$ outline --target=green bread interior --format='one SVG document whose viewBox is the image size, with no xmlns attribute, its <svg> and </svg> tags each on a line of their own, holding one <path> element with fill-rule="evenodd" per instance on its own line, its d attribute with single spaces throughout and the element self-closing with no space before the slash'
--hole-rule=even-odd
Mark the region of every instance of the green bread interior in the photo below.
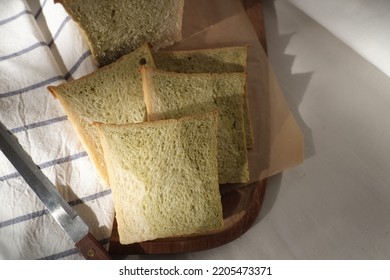
<svg viewBox="0 0 390 280">
<path fill-rule="evenodd" d="M 176 0 L 88 0 L 80 1 L 68 0 L 63 1 L 66 10 L 81 27 L 88 39 L 92 53 L 100 66 L 106 65 L 114 61 L 123 55 L 129 53 L 145 43 L 149 43 L 156 47 L 164 46 L 179 38 L 181 35 L 180 1 Z"/>
</svg>

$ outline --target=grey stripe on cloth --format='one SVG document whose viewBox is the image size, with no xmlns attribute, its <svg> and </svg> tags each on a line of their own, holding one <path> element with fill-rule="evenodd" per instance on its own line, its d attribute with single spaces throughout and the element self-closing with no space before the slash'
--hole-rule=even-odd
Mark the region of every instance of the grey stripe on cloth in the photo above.
<svg viewBox="0 0 390 280">
<path fill-rule="evenodd" d="M 35 19 L 37 19 L 40 15 L 41 14 L 43 9 L 47 2 L 47 0 L 45 0 L 41 5 L 40 7 L 34 16 Z"/>
<path fill-rule="evenodd" d="M 39 165 L 37 166 L 41 169 L 47 168 L 55 165 L 64 163 L 76 160 L 87 156 L 87 153 L 84 151 L 79 153 L 62 158 L 52 160 Z M 4 176 L 0 177 L 0 181 L 4 181 L 15 178 L 19 177 L 21 175 L 17 172 L 13 172 L 15 173 L 8 174 Z"/>
<path fill-rule="evenodd" d="M 49 214 L 48 210 L 46 209 L 42 209 L 44 210 L 37 211 L 20 216 L 4 221 L 0 222 L 0 229 L 9 226 L 13 225 L 30 220 Z M 110 194 L 111 194 L 111 189 L 109 189 L 93 194 L 89 195 L 85 197 L 76 199 L 77 200 L 69 201 L 68 203 L 71 207 L 86 203 L 86 202 L 98 199 L 106 196 Z"/>
<path fill-rule="evenodd" d="M 53 160 L 39 165 L 39 168 L 43 169 L 51 166 L 68 162 L 76 160 L 87 156 L 87 153 L 84 151 L 73 155 L 71 155 L 63 158 L 55 159 Z"/>
<path fill-rule="evenodd" d="M 79 253 L 77 249 L 75 248 L 73 248 L 59 253 L 44 257 L 38 260 L 55 260 L 67 257 L 68 256 L 74 255 Z M 101 245 L 105 245 L 109 243 L 110 239 L 111 238 L 107 238 L 105 239 L 99 240 L 99 242 Z"/>
<path fill-rule="evenodd" d="M 0 25 L 3 25 L 13 21 L 14 20 L 24 15 L 33 15 L 31 11 L 27 10 L 24 10 L 15 15 L 5 19 L 1 20 L 0 21 Z"/>
<path fill-rule="evenodd" d="M 71 16 L 67 16 L 63 21 L 57 31 L 54 35 L 50 42 L 48 44 L 49 48 L 50 47 L 53 45 L 54 41 L 59 35 L 65 26 L 67 22 L 69 22 L 71 18 L 69 17 Z"/>
<path fill-rule="evenodd" d="M 2 56 L 0 56 L 0 61 L 2 61 L 16 57 L 22 55 L 31 51 L 39 47 L 43 46 L 47 46 L 48 45 L 44 42 L 38 42 L 24 49 L 13 53 L 8 55 Z"/>
<path fill-rule="evenodd" d="M 85 59 L 91 55 L 91 53 L 89 50 L 82 54 L 75 64 L 69 71 L 69 72 L 64 75 L 66 76 L 58 76 L 52 77 L 48 79 L 28 86 L 24 88 L 8 92 L 2 93 L 0 93 L 0 99 L 3 98 L 10 97 L 16 95 L 22 94 L 27 92 L 41 87 L 46 86 L 54 82 L 62 80 L 69 80 L 69 79 L 76 71 L 81 64 Z"/>
<path fill-rule="evenodd" d="M 75 255 L 79 253 L 77 249 L 75 248 L 74 248 L 55 254 L 51 255 L 38 259 L 39 260 L 56 260 L 60 259 L 73 255 Z"/>
<path fill-rule="evenodd" d="M 51 39 L 49 43 L 43 42 L 38 42 L 24 49 L 5 56 L 0 56 L 0 61 L 2 61 L 16 57 L 22 55 L 31 51 L 39 47 L 43 46 L 47 46 L 51 47 L 53 45 L 54 41 L 59 35 L 68 21 L 71 19 L 69 16 L 67 16 L 62 23 L 52 39 Z"/>
<path fill-rule="evenodd" d="M 55 76 L 46 80 L 35 83 L 24 88 L 11 91 L 10 92 L 0 93 L 0 99 L 3 98 L 10 97 L 16 95 L 22 94 L 31 90 L 33 90 L 41 87 L 46 86 L 54 82 L 59 81 L 64 79 L 64 77 L 62 76 Z"/>
<path fill-rule="evenodd" d="M 34 219 L 42 216 L 48 214 L 48 210 L 47 209 L 43 209 L 43 210 L 38 211 L 21 216 L 17 217 L 4 221 L 0 222 L 0 229 L 8 226 L 20 223 L 26 221 Z"/>
<path fill-rule="evenodd" d="M 5 19 L 1 20 L 0 21 L 0 25 L 2 25 L 11 22 L 16 19 L 24 15 L 33 15 L 36 20 L 42 13 L 42 11 L 47 2 L 47 0 L 45 0 L 41 5 L 34 16 L 30 10 L 24 10 L 20 12 L 15 15 Z"/>
<path fill-rule="evenodd" d="M 98 199 L 99 198 L 103 197 L 107 195 L 111 194 L 111 189 L 109 189 L 96 193 L 92 194 L 79 199 L 74 200 L 69 202 L 69 205 L 73 207 L 74 206 L 85 203 L 86 202 Z"/>
<path fill-rule="evenodd" d="M 19 177 L 21 175 L 17 172 L 13 172 L 15 173 L 11 173 L 4 176 L 0 177 L 0 181 L 4 181 Z"/>
<path fill-rule="evenodd" d="M 34 123 L 27 125 L 18 127 L 11 129 L 10 130 L 11 133 L 16 133 L 29 130 L 30 129 L 32 129 L 44 126 L 53 124 L 58 122 L 65 121 L 68 119 L 67 116 L 63 116 L 59 117 L 53 118 L 39 122 Z"/>
<path fill-rule="evenodd" d="M 65 80 L 69 80 L 79 67 L 84 60 L 91 55 L 91 51 L 89 50 L 82 54 L 75 64 L 68 72 L 64 77 Z"/>
<path fill-rule="evenodd" d="M 75 64 L 69 71 L 69 72 L 64 75 L 66 76 L 58 76 L 52 77 L 46 80 L 33 84 L 21 89 L 10 91 L 11 92 L 0 93 L 0 99 L 3 98 L 10 97 L 16 95 L 22 94 L 27 92 L 41 87 L 46 86 L 54 82 L 62 80 L 68 80 L 74 73 L 85 59 L 91 55 L 91 53 L 89 50 L 82 54 Z"/>
</svg>

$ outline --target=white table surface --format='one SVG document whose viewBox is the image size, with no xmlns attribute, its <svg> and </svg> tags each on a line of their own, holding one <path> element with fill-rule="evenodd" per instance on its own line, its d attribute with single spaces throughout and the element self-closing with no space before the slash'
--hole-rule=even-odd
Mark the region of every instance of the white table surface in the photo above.
<svg viewBox="0 0 390 280">
<path fill-rule="evenodd" d="M 390 120 L 390 78 L 311 18 L 291 4 L 285 1 L 263 0 L 269 58 L 286 99 L 304 134 L 305 140 L 305 162 L 301 165 L 269 179 L 264 203 L 257 221 L 249 231 L 235 241 L 218 248 L 196 253 L 168 256 L 128 256 L 127 259 L 331 259 L 388 259 L 390 255 Z"/>
<path fill-rule="evenodd" d="M 310 18 L 290 4 L 282 1 L 265 1 L 266 5 L 265 10 L 270 59 L 285 95 L 305 135 L 305 164 L 271 180 L 270 189 L 275 188 L 275 203 L 264 219 L 264 229 L 258 232 L 267 232 L 265 243 L 269 243 L 270 250 L 259 252 L 258 258 L 329 259 L 388 259 L 390 255 L 390 221 L 388 216 L 390 212 L 390 151 L 388 147 L 390 136 L 389 110 L 390 106 L 390 78 Z"/>
</svg>

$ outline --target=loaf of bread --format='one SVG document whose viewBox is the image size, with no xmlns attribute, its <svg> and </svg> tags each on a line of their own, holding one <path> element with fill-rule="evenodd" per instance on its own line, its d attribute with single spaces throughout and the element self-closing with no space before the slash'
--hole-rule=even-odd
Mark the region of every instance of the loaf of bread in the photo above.
<svg viewBox="0 0 390 280">
<path fill-rule="evenodd" d="M 244 73 L 231 73 L 215 74 L 205 73 L 191 74 L 171 72 L 159 70 L 154 70 L 143 66 L 141 70 L 147 110 L 148 121 L 176 118 L 202 113 L 218 109 L 220 121 L 218 131 L 218 159 L 219 183 L 234 183 L 247 182 L 249 178 L 248 162 L 243 117 L 243 97 L 245 90 L 245 81 L 246 77 Z"/>
<path fill-rule="evenodd" d="M 160 51 L 153 54 L 155 63 L 158 69 L 163 70 L 184 73 L 223 73 L 246 72 L 247 54 L 247 46 L 237 46 L 235 47 L 228 47 L 208 49 L 187 50 L 177 51 Z M 254 139 L 250 117 L 247 92 L 244 93 L 244 121 L 246 138 L 247 148 L 253 148 L 254 143 Z"/>
<path fill-rule="evenodd" d="M 62 4 L 65 9 L 72 18 L 78 24 L 85 35 L 89 44 L 92 53 L 98 65 L 101 66 L 111 63 L 123 55 L 131 52 L 145 43 L 149 43 L 156 49 L 167 46 L 181 39 L 182 20 L 183 14 L 184 0 L 74 0 L 55 0 L 55 2 Z"/>
<path fill-rule="evenodd" d="M 176 119 L 122 125 L 104 124 L 96 124 L 100 135 L 108 170 L 111 185 L 120 241 L 121 244 L 127 244 L 160 238 L 197 233 L 218 229 L 223 226 L 222 208 L 218 182 L 217 157 L 217 132 L 218 112 L 209 113 Z"/>
<path fill-rule="evenodd" d="M 60 102 L 70 121 L 77 132 L 82 142 L 98 173 L 106 184 L 108 181 L 107 172 L 100 142 L 96 129 L 91 122 L 100 122 L 121 124 L 131 122 L 142 122 L 146 120 L 146 109 L 143 97 L 142 81 L 139 69 L 140 65 L 148 65 L 151 67 L 155 67 L 151 53 L 148 45 L 144 45 L 133 52 L 122 57 L 115 62 L 79 79 L 64 83 L 57 86 L 49 86 L 48 89 Z"/>
</svg>

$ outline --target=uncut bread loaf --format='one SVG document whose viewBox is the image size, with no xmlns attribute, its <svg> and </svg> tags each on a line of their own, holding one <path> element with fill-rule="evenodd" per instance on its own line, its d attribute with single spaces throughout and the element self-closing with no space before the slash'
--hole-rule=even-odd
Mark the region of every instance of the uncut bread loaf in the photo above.
<svg viewBox="0 0 390 280">
<path fill-rule="evenodd" d="M 243 120 L 243 98 L 245 83 L 245 73 L 235 73 L 213 74 L 207 73 L 191 74 L 171 72 L 159 70 L 154 70 L 143 66 L 141 70 L 142 76 L 148 120 L 170 119 L 202 113 L 218 109 L 219 113 L 218 142 L 218 163 L 219 183 L 240 183 L 249 181 L 248 161 Z"/>
<path fill-rule="evenodd" d="M 118 125 L 96 123 L 100 136 L 107 164 L 118 226 L 119 239 L 121 244 L 127 244 L 160 238 L 197 233 L 218 229 L 223 226 L 222 209 L 218 183 L 217 156 L 217 112 L 208 113 L 184 118 L 132 124 Z"/>
<path fill-rule="evenodd" d="M 116 60 L 121 56 L 134 50 L 145 43 L 150 43 L 156 49 L 170 45 L 181 39 L 181 34 L 184 0 L 73 0 L 55 0 L 56 3 L 61 3 L 67 12 L 78 25 L 85 35 L 89 44 L 92 53 L 98 65 L 101 66 L 111 63 Z"/>
<path fill-rule="evenodd" d="M 237 46 L 233 47 L 229 47 L 206 49 L 171 51 L 160 51 L 153 53 L 155 63 L 158 69 L 169 71 L 184 73 L 223 73 L 246 72 L 247 58 L 247 46 Z M 247 148 L 253 148 L 254 142 L 254 137 L 250 118 L 247 92 L 244 93 L 244 121 L 246 138 Z"/>
<path fill-rule="evenodd" d="M 96 128 L 92 124 L 92 122 L 122 123 L 135 122 L 142 122 L 146 120 L 146 109 L 143 97 L 142 81 L 139 69 L 141 64 L 147 65 L 155 67 L 151 53 L 148 45 L 144 45 L 133 52 L 122 57 L 117 61 L 79 79 L 63 83 L 57 86 L 49 86 L 48 89 L 59 101 L 80 138 L 93 164 L 104 183 L 108 184 L 108 177 L 102 149 Z"/>
</svg>

